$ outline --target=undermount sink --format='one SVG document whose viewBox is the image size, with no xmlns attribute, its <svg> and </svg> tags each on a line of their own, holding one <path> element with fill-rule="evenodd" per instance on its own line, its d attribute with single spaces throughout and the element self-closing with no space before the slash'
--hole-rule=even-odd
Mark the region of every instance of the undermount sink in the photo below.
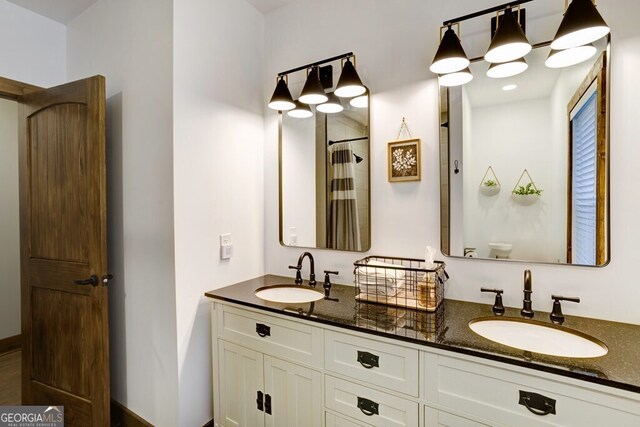
<svg viewBox="0 0 640 427">
<path fill-rule="evenodd" d="M 564 357 L 581 358 L 591 358 L 603 356 L 608 352 L 607 346 L 597 339 L 577 331 L 557 325 L 549 324 L 536 321 L 518 318 L 506 318 L 485 317 L 469 321 L 469 328 L 483 337 L 495 342 L 522 350 L 548 355 Z"/>
<path fill-rule="evenodd" d="M 255 295 L 260 299 L 272 302 L 297 304 L 314 302 L 324 298 L 324 294 L 306 286 L 298 285 L 282 284 L 284 285 L 276 285 L 258 288 L 255 292 Z"/>
</svg>

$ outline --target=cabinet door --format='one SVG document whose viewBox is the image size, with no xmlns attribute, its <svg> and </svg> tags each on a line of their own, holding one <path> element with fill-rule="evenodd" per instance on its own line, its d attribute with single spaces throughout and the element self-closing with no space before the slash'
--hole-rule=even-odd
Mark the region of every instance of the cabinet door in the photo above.
<svg viewBox="0 0 640 427">
<path fill-rule="evenodd" d="M 264 425 L 264 412 L 258 409 L 257 399 L 258 393 L 263 391 L 263 354 L 219 339 L 218 353 L 219 379 L 219 390 L 220 414 L 216 416 L 219 423 L 226 427 L 259 427 Z"/>
<path fill-rule="evenodd" d="M 267 427 L 321 427 L 322 421 L 322 377 L 321 373 L 302 367 L 298 365 L 265 355 L 264 360 L 265 398 L 270 398 L 271 414 L 267 414 L 267 407 L 265 407 L 265 423 Z"/>
</svg>

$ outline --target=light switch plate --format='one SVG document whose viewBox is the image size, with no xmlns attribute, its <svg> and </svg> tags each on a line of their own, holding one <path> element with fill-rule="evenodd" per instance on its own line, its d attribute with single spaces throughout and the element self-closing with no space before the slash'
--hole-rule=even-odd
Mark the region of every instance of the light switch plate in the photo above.
<svg viewBox="0 0 640 427">
<path fill-rule="evenodd" d="M 232 237 L 230 233 L 225 233 L 227 234 L 220 234 L 220 246 L 227 246 L 232 245 Z"/>
</svg>

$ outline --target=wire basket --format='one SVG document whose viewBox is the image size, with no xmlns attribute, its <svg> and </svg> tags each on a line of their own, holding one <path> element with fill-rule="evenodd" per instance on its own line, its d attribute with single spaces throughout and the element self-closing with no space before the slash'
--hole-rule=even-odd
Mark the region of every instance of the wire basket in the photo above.
<svg viewBox="0 0 640 427">
<path fill-rule="evenodd" d="M 356 301 L 356 325 L 361 328 L 419 340 L 437 341 L 439 335 L 444 321 L 444 311 L 445 305 L 441 304 L 436 310 L 432 312 L 413 310 L 402 307 L 397 307 L 360 301 Z"/>
<path fill-rule="evenodd" d="M 354 270 L 356 293 L 355 300 L 432 312 L 436 310 L 444 298 L 444 282 L 449 278 L 445 270 L 445 262 L 435 261 L 436 269 L 424 269 L 424 260 L 398 257 L 370 256 L 354 262 Z"/>
</svg>

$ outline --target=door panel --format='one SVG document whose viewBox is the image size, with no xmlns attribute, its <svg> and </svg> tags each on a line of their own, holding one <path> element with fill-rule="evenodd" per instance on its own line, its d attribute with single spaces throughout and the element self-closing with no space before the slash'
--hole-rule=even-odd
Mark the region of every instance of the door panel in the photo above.
<svg viewBox="0 0 640 427">
<path fill-rule="evenodd" d="M 263 354 L 231 343 L 220 340 L 218 350 L 220 405 L 220 415 L 216 417 L 224 427 L 258 427 L 264 425 L 264 412 L 258 409 L 256 400 L 258 391 L 263 392 Z"/>
<path fill-rule="evenodd" d="M 94 275 L 100 278 L 107 274 L 105 130 L 105 82 L 103 77 L 98 76 L 18 97 L 20 108 L 20 210 L 23 356 L 22 404 L 65 405 L 65 426 L 109 426 L 108 304 L 106 287 L 101 282 L 95 286 L 74 283 Z"/>
<path fill-rule="evenodd" d="M 30 174 L 31 232 L 31 258 L 89 263 L 89 230 L 88 206 L 95 201 L 90 200 L 87 164 L 91 161 L 87 158 L 89 151 L 86 146 L 87 107 L 82 104 L 62 104 L 45 108 L 28 117 L 29 153 L 31 169 Z"/>
<path fill-rule="evenodd" d="M 272 414 L 265 414 L 265 425 L 269 427 L 295 427 L 299 426 L 320 427 L 322 423 L 322 373 L 298 365 L 265 355 L 264 360 L 265 394 L 271 396 Z"/>
</svg>

